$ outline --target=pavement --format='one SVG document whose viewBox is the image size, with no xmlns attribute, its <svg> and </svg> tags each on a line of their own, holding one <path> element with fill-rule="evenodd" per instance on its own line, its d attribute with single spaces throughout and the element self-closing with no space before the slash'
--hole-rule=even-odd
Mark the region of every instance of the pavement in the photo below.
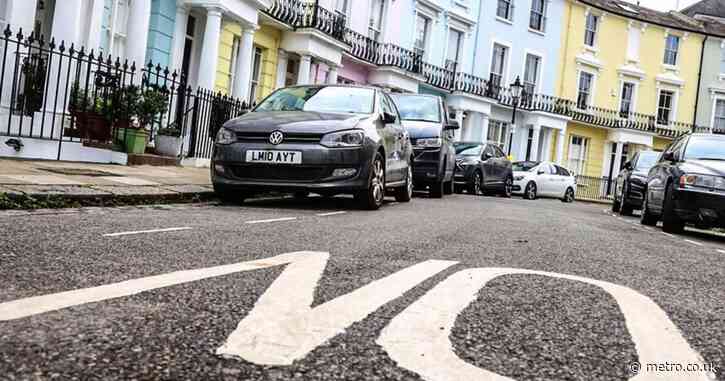
<svg viewBox="0 0 725 381">
<path fill-rule="evenodd" d="M 640 225 L 636 218 L 615 217 L 602 205 L 455 195 L 439 200 L 417 197 L 410 203 L 389 202 L 376 212 L 356 210 L 352 198 L 271 199 L 232 206 L 209 203 L 179 205 L 65 209 L 40 213 L 0 211 L 0 380 L 82 379 L 232 380 L 625 380 L 653 365 L 644 379 L 681 380 L 725 380 L 725 238 L 693 231 L 675 237 Z M 665 364 L 715 366 L 716 371 L 665 370 Z"/>
<path fill-rule="evenodd" d="M 50 198 L 56 201 L 55 206 L 64 206 L 63 201 L 74 201 L 84 205 L 93 205 L 119 201 L 130 202 L 137 201 L 178 201 L 212 197 L 213 191 L 209 177 L 209 170 L 204 168 L 139 166 L 124 166 L 108 164 L 95 164 L 55 161 L 0 159 L 0 195 L 5 194 L 17 200 L 21 200 L 29 197 L 35 199 L 45 199 Z M 18 202 L 15 206 L 19 208 L 28 207 L 37 207 L 35 203 Z M 0 209 L 4 209 L 1 202 Z"/>
</svg>

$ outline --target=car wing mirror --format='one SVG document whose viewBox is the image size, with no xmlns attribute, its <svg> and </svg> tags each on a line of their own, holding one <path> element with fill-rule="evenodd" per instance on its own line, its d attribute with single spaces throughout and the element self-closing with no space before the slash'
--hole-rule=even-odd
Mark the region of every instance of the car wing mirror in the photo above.
<svg viewBox="0 0 725 381">
<path fill-rule="evenodd" d="M 624 164 L 624 169 L 631 170 L 633 169 L 633 166 L 631 162 L 629 161 Z"/>
<path fill-rule="evenodd" d="M 444 126 L 444 130 L 456 130 L 460 129 L 460 126 L 458 122 L 454 120 L 448 122 L 448 124 Z"/>
<path fill-rule="evenodd" d="M 392 124 L 396 122 L 397 121 L 397 117 L 394 115 L 390 113 L 384 112 L 382 115 L 382 120 L 384 124 Z"/>
<path fill-rule="evenodd" d="M 663 157 L 662 155 L 663 160 L 671 162 L 675 162 L 676 160 L 675 156 L 673 152 L 670 151 L 668 152 L 663 153 Z"/>
<path fill-rule="evenodd" d="M 486 161 L 492 158 L 494 156 L 490 153 L 485 153 L 482 155 L 482 159 L 485 161 Z"/>
</svg>

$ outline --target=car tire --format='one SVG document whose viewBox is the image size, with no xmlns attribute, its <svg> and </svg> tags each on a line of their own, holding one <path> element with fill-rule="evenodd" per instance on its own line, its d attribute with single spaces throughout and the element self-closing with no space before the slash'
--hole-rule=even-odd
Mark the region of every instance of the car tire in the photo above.
<svg viewBox="0 0 725 381">
<path fill-rule="evenodd" d="M 385 195 L 385 173 L 383 157 L 380 152 L 376 152 L 371 162 L 368 177 L 367 187 L 364 189 L 359 191 L 355 194 L 355 198 L 358 204 L 362 209 L 369 210 L 377 210 L 382 206 Z"/>
<path fill-rule="evenodd" d="M 484 192 L 483 177 L 480 171 L 476 170 L 470 183 L 468 186 L 468 193 L 474 195 L 482 195 Z"/>
<path fill-rule="evenodd" d="M 535 200 L 537 197 L 537 187 L 535 183 L 536 182 L 531 181 L 526 185 L 524 193 L 524 198 L 528 200 Z"/>
<path fill-rule="evenodd" d="M 464 186 L 454 185 L 454 192 L 457 194 L 463 194 L 464 192 Z"/>
<path fill-rule="evenodd" d="M 645 189 L 642 210 L 641 219 L 640 221 L 642 225 L 649 226 L 656 226 L 658 222 L 659 217 L 653 214 L 649 211 L 647 191 Z"/>
<path fill-rule="evenodd" d="M 634 211 L 632 206 L 627 202 L 627 183 L 624 183 L 622 189 L 623 189 L 623 193 L 621 196 L 621 200 L 619 203 L 619 209 L 618 211 L 620 215 L 625 216 L 632 216 Z"/>
<path fill-rule="evenodd" d="M 445 182 L 444 185 L 444 194 L 447 195 L 451 195 L 453 194 L 455 190 L 454 187 L 454 183 L 452 178 L 449 182 Z"/>
<path fill-rule="evenodd" d="M 413 175 L 412 168 L 409 164 L 406 178 L 404 186 L 395 189 L 395 200 L 398 202 L 410 202 L 412 198 L 413 194 Z"/>
<path fill-rule="evenodd" d="M 619 213 L 621 208 L 621 204 L 617 197 L 617 196 L 616 185 L 613 197 L 612 212 L 615 213 Z"/>
<path fill-rule="evenodd" d="M 674 187 L 671 183 L 667 189 L 664 202 L 662 219 L 663 223 L 662 227 L 664 232 L 674 234 L 680 234 L 684 232 L 685 223 L 677 215 L 675 211 Z"/>
<path fill-rule="evenodd" d="M 235 205 L 239 205 L 243 203 L 247 197 L 248 197 L 246 193 L 236 192 L 227 188 L 218 185 L 214 185 L 215 194 L 223 204 Z"/>
<path fill-rule="evenodd" d="M 574 188 L 568 187 L 566 191 L 565 190 L 565 194 L 561 201 L 565 203 L 573 203 L 575 200 L 575 193 L 573 189 Z"/>
<path fill-rule="evenodd" d="M 433 198 L 438 199 L 443 197 L 444 191 L 444 185 L 445 183 L 441 181 L 436 182 L 432 183 L 429 186 L 429 194 L 431 198 Z"/>
<path fill-rule="evenodd" d="M 503 198 L 511 198 L 513 191 L 513 178 L 509 175 L 504 182 L 504 188 L 502 194 Z"/>
</svg>

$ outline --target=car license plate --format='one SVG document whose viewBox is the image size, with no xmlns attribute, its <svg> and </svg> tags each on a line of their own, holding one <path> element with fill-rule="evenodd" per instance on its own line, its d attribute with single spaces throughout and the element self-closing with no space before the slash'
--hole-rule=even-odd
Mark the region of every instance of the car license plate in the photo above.
<svg viewBox="0 0 725 381">
<path fill-rule="evenodd" d="M 287 164 L 302 164 L 302 151 L 288 151 L 266 150 L 250 150 L 246 152 L 246 162 L 255 163 Z"/>
</svg>

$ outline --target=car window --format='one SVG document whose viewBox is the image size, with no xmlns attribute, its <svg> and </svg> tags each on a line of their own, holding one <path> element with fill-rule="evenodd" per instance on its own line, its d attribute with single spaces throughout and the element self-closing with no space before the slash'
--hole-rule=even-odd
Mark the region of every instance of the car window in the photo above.
<svg viewBox="0 0 725 381">
<path fill-rule="evenodd" d="M 402 120 L 433 122 L 441 122 L 441 115 L 439 103 L 439 99 L 436 97 L 416 95 L 393 95 L 392 97 L 395 101 L 391 101 L 398 107 Z"/>
<path fill-rule="evenodd" d="M 494 146 L 494 149 L 496 153 L 497 157 L 502 158 L 506 157 L 505 153 L 497 146 Z"/>
<path fill-rule="evenodd" d="M 457 155 L 466 156 L 478 156 L 482 155 L 483 151 L 483 145 L 479 144 L 458 143 L 454 145 L 455 151 Z"/>
<path fill-rule="evenodd" d="M 484 155 L 489 154 L 493 157 L 495 157 L 495 154 L 493 148 L 489 145 L 487 145 L 484 151 Z"/>
<path fill-rule="evenodd" d="M 383 112 L 391 114 L 396 116 L 397 117 L 398 115 L 395 110 L 394 105 L 393 107 L 391 103 L 388 96 L 385 94 L 383 94 L 382 99 L 382 106 Z"/>
<path fill-rule="evenodd" d="M 641 171 L 647 171 L 656 164 L 659 157 L 659 153 L 655 152 L 642 152 L 637 154 L 636 158 L 633 161 L 633 167 Z"/>
<path fill-rule="evenodd" d="M 545 175 L 546 174 L 552 175 L 556 173 L 556 171 L 548 164 L 541 164 L 539 167 L 538 171 L 541 172 L 543 171 Z"/>
<path fill-rule="evenodd" d="M 566 169 L 559 166 L 555 166 L 555 167 L 557 174 L 557 175 L 564 176 L 568 177 L 571 176 L 569 172 Z"/>
<path fill-rule="evenodd" d="M 694 136 L 689 139 L 689 143 L 685 149 L 684 159 L 695 160 L 710 160 L 725 161 L 725 137 L 719 136 L 709 136 L 706 138 L 698 136 Z"/>
<path fill-rule="evenodd" d="M 679 153 L 686 140 L 686 138 L 681 138 L 679 139 L 674 142 L 667 148 L 665 152 L 669 152 L 673 153 L 676 158 L 680 157 Z"/>
</svg>

